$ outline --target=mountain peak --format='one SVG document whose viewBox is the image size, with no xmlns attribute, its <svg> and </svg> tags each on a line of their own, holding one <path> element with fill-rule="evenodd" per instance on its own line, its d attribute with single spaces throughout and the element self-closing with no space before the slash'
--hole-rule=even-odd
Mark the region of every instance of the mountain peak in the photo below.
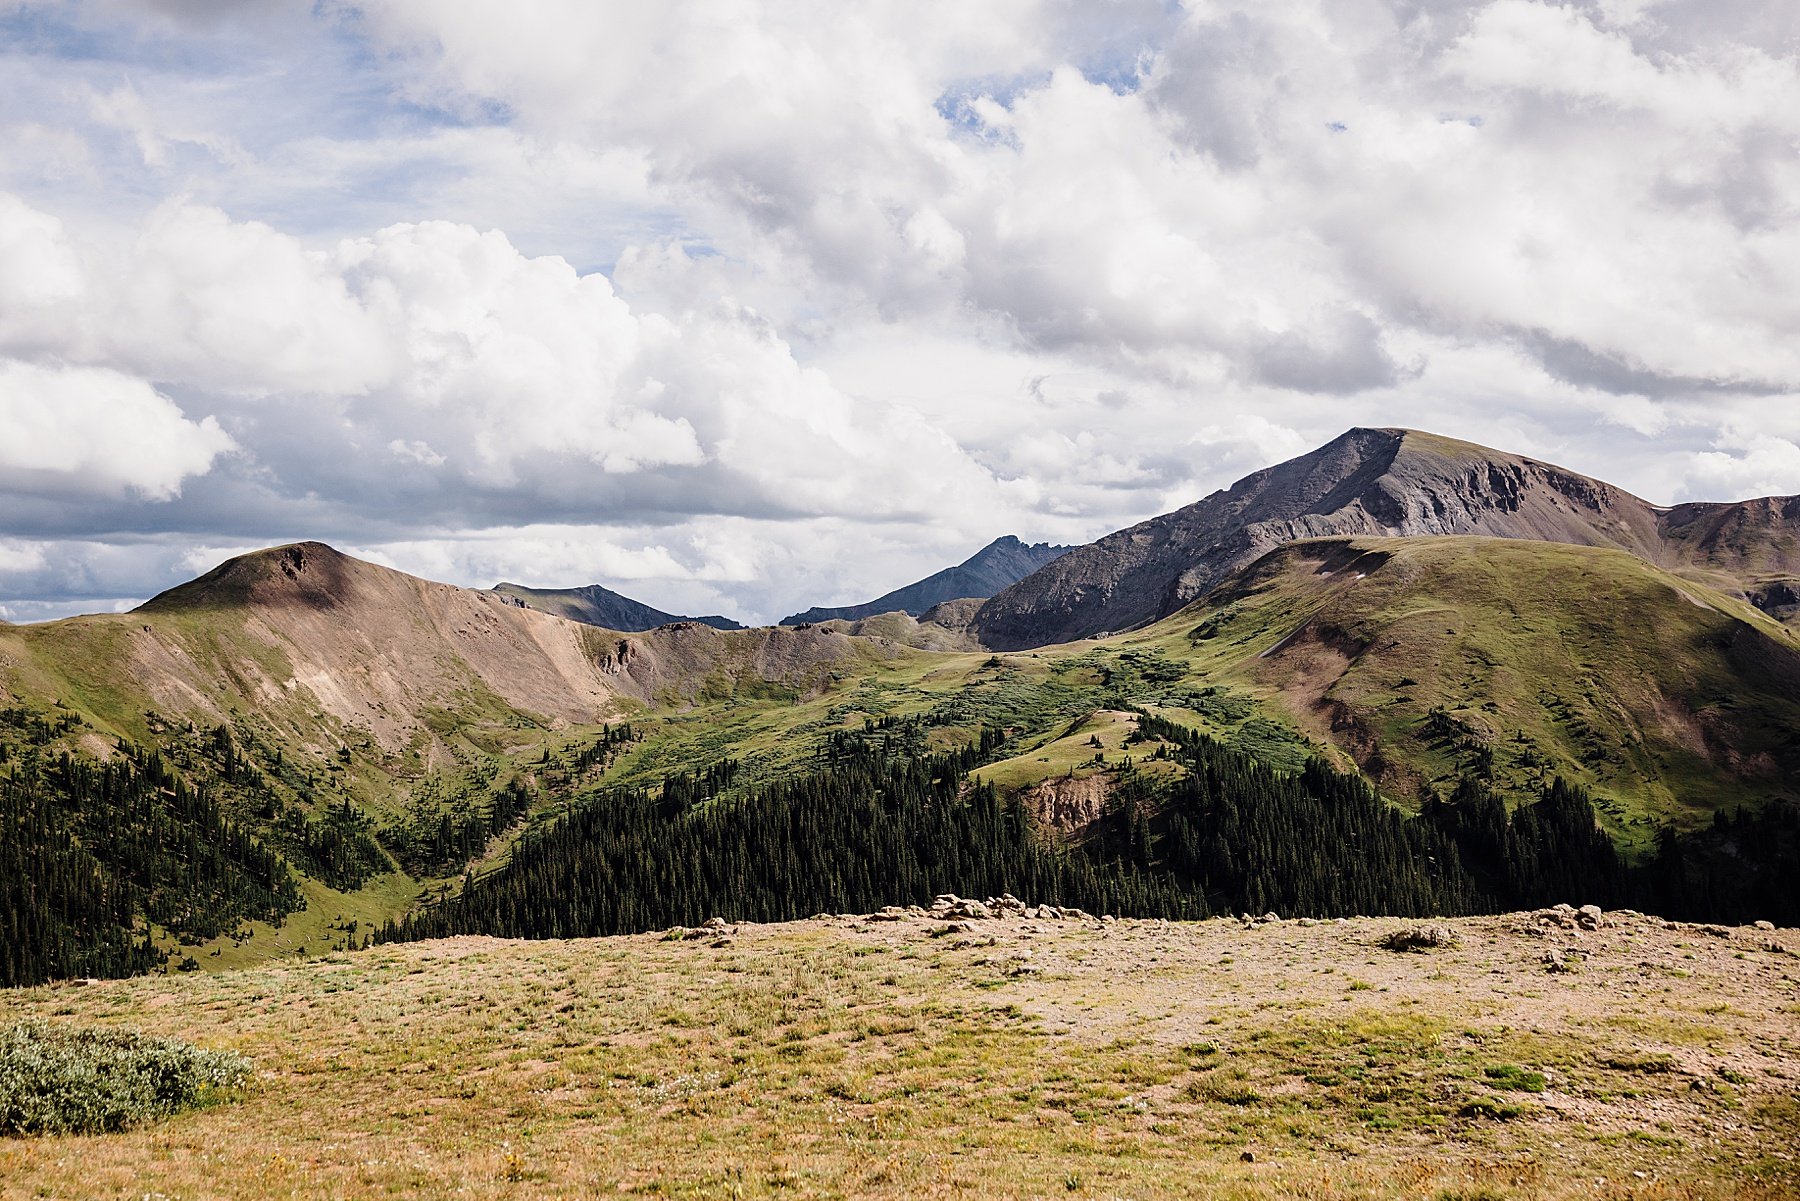
<svg viewBox="0 0 1800 1201">
<path fill-rule="evenodd" d="M 162 592 L 139 606 L 137 611 L 162 612 L 184 609 L 227 607 L 256 603 L 298 602 L 316 608 L 332 608 L 343 602 L 358 574 L 386 572 L 390 570 L 352 558 L 322 541 L 304 541 L 251 552 L 233 557 L 198 578 Z"/>
<path fill-rule="evenodd" d="M 986 645 L 1014 649 L 1134 627 L 1174 612 L 1274 546 L 1297 539 L 1341 535 L 1397 536 L 1478 535 L 1618 548 L 1656 561 L 1663 545 L 1658 510 L 1621 489 L 1566 469 L 1436 434 L 1402 428 L 1354 427 L 1311 452 L 1250 474 L 1221 492 L 1068 553 L 1042 571 L 996 595 L 977 615 L 972 630 Z"/>
<path fill-rule="evenodd" d="M 689 617 L 670 614 L 597 584 L 564 589 L 542 589 L 503 581 L 492 589 L 513 604 L 542 611 L 577 622 L 622 632 L 640 632 L 676 622 L 693 621 L 721 630 L 742 630 L 743 626 L 732 619 L 717 615 Z"/>
<path fill-rule="evenodd" d="M 1013 534 L 999 536 L 959 564 L 889 592 L 867 603 L 835 607 L 815 607 L 782 619 L 782 626 L 837 620 L 855 621 L 889 612 L 904 612 L 916 618 L 943 602 L 967 598 L 983 599 L 1024 578 L 1070 549 L 1045 543 L 1027 544 Z"/>
</svg>

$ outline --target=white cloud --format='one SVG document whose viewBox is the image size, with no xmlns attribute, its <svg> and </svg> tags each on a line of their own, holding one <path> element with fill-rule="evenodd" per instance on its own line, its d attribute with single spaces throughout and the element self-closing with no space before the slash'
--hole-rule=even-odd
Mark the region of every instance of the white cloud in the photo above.
<svg viewBox="0 0 1800 1201">
<path fill-rule="evenodd" d="M 86 287 L 82 269 L 58 218 L 31 208 L 13 196 L 0 192 L 0 347 L 27 347 L 57 340 Z"/>
<path fill-rule="evenodd" d="M 0 490 L 81 496 L 115 496 L 134 494 L 153 501 L 166 501 L 179 494 L 183 479 L 206 472 L 234 443 L 210 415 L 194 423 L 174 403 L 142 381 L 105 369 L 80 367 L 50 368 L 0 359 Z"/>
<path fill-rule="evenodd" d="M 0 194 L 0 350 L 39 371 L 108 370 L 217 423 L 240 447 L 144 517 L 141 483 L 67 492 L 74 468 L 20 493 L 0 531 L 79 538 L 99 529 L 158 528 L 220 546 L 261 537 L 322 535 L 476 583 L 488 567 L 642 582 L 684 606 L 774 617 L 816 599 L 856 597 L 951 562 L 997 533 L 1082 540 L 1176 505 L 1357 424 L 1417 425 L 1566 462 L 1656 499 L 1800 489 L 1791 410 L 1800 412 L 1800 66 L 1789 7 L 1693 0 L 1238 2 L 760 3 L 477 2 L 253 6 L 95 0 L 35 10 L 81 48 L 0 47 Z"/>
<path fill-rule="evenodd" d="M 1794 479 L 1800 478 L 1800 440 L 1734 425 L 1721 436 L 1715 449 L 1691 454 L 1683 488 L 1684 499 L 1715 500 L 1791 494 Z"/>
</svg>

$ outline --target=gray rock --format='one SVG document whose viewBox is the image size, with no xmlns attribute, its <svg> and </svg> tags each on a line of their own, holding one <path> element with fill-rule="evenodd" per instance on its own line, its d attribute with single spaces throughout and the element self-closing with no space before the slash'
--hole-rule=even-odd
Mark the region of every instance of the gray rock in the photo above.
<svg viewBox="0 0 1800 1201">
<path fill-rule="evenodd" d="M 1425 952 L 1430 950 L 1457 947 L 1460 941 L 1454 931 L 1445 926 L 1421 925 L 1393 931 L 1382 940 L 1381 945 L 1387 949 L 1399 952 Z"/>
</svg>

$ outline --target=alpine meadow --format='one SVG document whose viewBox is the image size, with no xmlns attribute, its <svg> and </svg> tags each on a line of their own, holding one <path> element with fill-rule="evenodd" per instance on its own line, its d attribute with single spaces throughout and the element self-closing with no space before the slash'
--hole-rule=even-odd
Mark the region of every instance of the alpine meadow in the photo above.
<svg viewBox="0 0 1800 1201">
<path fill-rule="evenodd" d="M 1800 1196 L 1800 219 L 1800 16 L 1781 7 L 1652 0 L 902 3 L 495 3 L 26 0 L 0 6 L 0 1194 L 0 1198 L 712 1197 L 1759 1201 Z"/>
</svg>

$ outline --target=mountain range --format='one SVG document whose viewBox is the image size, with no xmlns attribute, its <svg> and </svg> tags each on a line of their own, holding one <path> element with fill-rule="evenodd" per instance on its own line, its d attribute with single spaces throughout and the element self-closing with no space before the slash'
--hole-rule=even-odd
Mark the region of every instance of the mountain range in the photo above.
<svg viewBox="0 0 1800 1201">
<path fill-rule="evenodd" d="M 1609 484 L 1540 461 L 1418 431 L 1354 428 L 1313 452 L 1253 474 L 1187 507 L 1131 526 L 1076 549 L 994 596 L 975 616 L 969 628 L 986 646 L 1019 649 L 1134 628 L 1174 613 L 1276 546 L 1299 539 L 1347 535 L 1377 536 L 1470 535 L 1614 548 L 1775 607 L 1792 606 L 1800 576 L 1800 497 L 1658 507 Z"/>
<path fill-rule="evenodd" d="M 723 630 L 738 630 L 746 628 L 736 620 L 717 615 L 693 617 L 669 614 L 597 584 L 565 589 L 542 589 L 503 581 L 491 589 L 521 607 L 530 608 L 581 623 L 624 632 L 638 632 L 677 622 L 695 622 Z"/>
<path fill-rule="evenodd" d="M 1707 832 L 1721 816 L 1800 800 L 1800 638 L 1794 629 L 1800 502 L 1793 498 L 1659 507 L 1567 469 L 1414 431 L 1359 429 L 1175 512 L 1067 551 L 1002 538 L 963 564 L 870 603 L 871 615 L 744 630 L 649 611 L 605 590 L 468 589 L 423 580 L 307 542 L 241 555 L 127 613 L 0 628 L 0 765 L 0 807 L 46 797 L 95 823 L 77 843 L 105 849 L 111 824 L 144 819 L 87 772 L 120 771 L 179 809 L 162 864 L 185 864 L 197 846 L 252 834 L 298 872 L 295 892 L 242 882 L 269 872 L 250 854 L 231 895 L 263 897 L 224 927 L 167 925 L 154 905 L 118 930 L 149 926 L 165 947 L 198 946 L 221 967 L 348 939 L 342 922 L 379 923 L 410 912 L 467 873 L 501 872 L 516 840 L 621 787 L 695 795 L 782 785 L 850 755 L 949 756 L 1082 846 L 1127 797 L 1154 793 L 1185 770 L 1133 743 L 1139 721 L 1173 722 L 1279 773 L 1317 762 L 1362 778 L 1406 813 L 1474 794 L 1518 810 L 1562 780 L 1591 794 L 1598 823 L 1629 858 L 1654 854 L 1662 831 Z M 150 871 L 135 861 L 43 867 L 47 879 Z M 1024 569 L 1048 560 L 991 596 L 927 600 Z M 180 800 L 182 786 L 202 790 L 219 813 Z"/>
</svg>

